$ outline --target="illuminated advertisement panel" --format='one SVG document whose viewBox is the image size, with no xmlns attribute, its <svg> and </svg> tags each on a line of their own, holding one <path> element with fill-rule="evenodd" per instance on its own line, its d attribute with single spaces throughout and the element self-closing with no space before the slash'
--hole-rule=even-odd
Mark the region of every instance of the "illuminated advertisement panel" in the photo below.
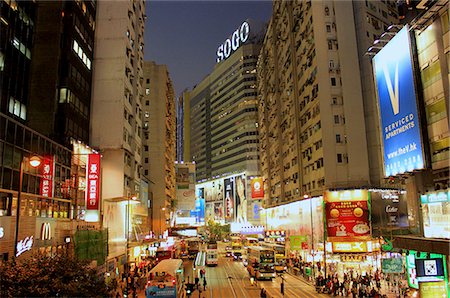
<svg viewBox="0 0 450 298">
<path fill-rule="evenodd" d="M 264 198 L 264 192 L 263 181 L 262 177 L 256 177 L 251 180 L 251 195 L 252 199 Z"/>
<path fill-rule="evenodd" d="M 53 192 L 54 182 L 53 184 L 54 176 L 54 171 L 55 165 L 54 156 L 45 156 L 42 161 L 42 164 L 40 168 L 41 179 L 40 184 L 40 195 L 45 197 L 49 197 L 49 198 L 53 197 Z"/>
<path fill-rule="evenodd" d="M 225 218 L 227 222 L 234 221 L 235 207 L 234 186 L 234 178 L 226 178 L 228 179 L 224 179 L 225 198 L 224 199 L 225 214 Z"/>
<path fill-rule="evenodd" d="M 421 138 L 421 133 L 414 81 L 411 51 L 408 26 L 405 26 L 373 58 L 374 72 L 379 104 L 381 122 L 384 163 L 384 171 L 386 177 L 424 168 L 424 163 L 423 148 Z"/>
<path fill-rule="evenodd" d="M 99 220 L 100 194 L 100 154 L 88 154 L 88 161 L 86 169 L 87 184 L 86 195 L 86 221 L 95 222 Z"/>
<path fill-rule="evenodd" d="M 442 281 L 438 282 L 424 282 L 420 283 L 420 290 L 419 290 L 421 298 L 430 298 L 443 297 L 447 297 L 447 294 L 446 285 L 445 281 Z"/>
<path fill-rule="evenodd" d="M 344 191 L 325 191 L 325 203 L 326 223 L 328 239 L 330 241 L 337 241 L 341 238 L 348 240 L 366 238 L 370 235 L 369 214 L 368 201 L 369 195 L 367 190 L 348 190 Z"/>
<path fill-rule="evenodd" d="M 247 211 L 248 207 L 247 199 L 246 194 L 246 176 L 244 175 L 234 176 L 235 181 L 235 185 L 236 189 L 235 194 L 235 201 L 236 217 L 236 221 L 239 223 L 248 223 Z"/>
<path fill-rule="evenodd" d="M 439 238 L 450 239 L 450 191 L 444 191 L 422 195 L 421 196 L 424 236 L 427 238 Z"/>
</svg>

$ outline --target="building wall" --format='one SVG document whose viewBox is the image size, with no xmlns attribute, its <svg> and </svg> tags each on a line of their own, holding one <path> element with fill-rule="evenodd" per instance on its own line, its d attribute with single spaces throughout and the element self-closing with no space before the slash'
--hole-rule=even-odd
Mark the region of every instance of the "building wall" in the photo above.
<svg viewBox="0 0 450 298">
<path fill-rule="evenodd" d="M 383 26 L 387 26 L 395 20 L 392 3 L 377 1 L 355 3 L 347 1 L 275 1 L 273 8 L 273 14 L 258 63 L 259 119 L 259 128 L 261 140 L 261 163 L 267 206 L 300 199 L 305 195 L 312 196 L 321 195 L 325 189 L 358 187 L 380 185 L 379 141 L 376 111 L 375 96 L 372 85 L 370 59 L 363 56 L 366 50 L 365 45 L 383 31 Z M 378 22 L 377 31 L 369 27 Z M 370 25 L 363 25 L 363 20 Z"/>
<path fill-rule="evenodd" d="M 97 3 L 97 14 L 95 38 L 93 83 L 92 96 L 90 137 L 91 145 L 98 149 L 102 155 L 102 201 L 124 201 L 140 192 L 140 182 L 142 171 L 142 157 L 143 77 L 143 57 L 144 35 L 145 5 L 144 1 L 133 1 L 101 2 Z M 103 219 L 104 227 L 115 226 L 114 217 L 119 218 L 120 214 L 110 214 Z M 110 251 L 110 257 L 124 254 L 121 249 Z M 122 208 L 109 208 L 117 213 Z M 126 239 L 128 235 L 124 235 L 122 241 Z"/>
<path fill-rule="evenodd" d="M 256 44 L 245 44 L 239 48 L 227 59 L 216 65 L 212 73 L 206 77 L 189 93 L 190 107 L 190 152 L 192 160 L 196 162 L 197 170 L 197 181 L 203 181 L 245 171 L 250 175 L 258 175 L 259 170 L 258 165 L 259 154 L 258 143 L 256 85 L 256 63 L 260 46 Z"/>
<path fill-rule="evenodd" d="M 176 196 L 175 183 L 175 153 L 176 149 L 175 138 L 176 131 L 175 114 L 175 99 L 173 85 L 166 65 L 158 65 L 152 61 L 146 61 L 144 64 L 144 86 L 145 92 L 144 99 L 145 103 L 144 110 L 144 124 L 145 132 L 143 156 L 144 160 L 144 175 L 148 177 L 151 182 L 150 189 L 153 199 L 152 205 L 153 219 L 153 232 L 158 233 L 165 230 L 167 226 L 165 218 L 169 218 L 170 213 L 173 209 Z"/>
</svg>

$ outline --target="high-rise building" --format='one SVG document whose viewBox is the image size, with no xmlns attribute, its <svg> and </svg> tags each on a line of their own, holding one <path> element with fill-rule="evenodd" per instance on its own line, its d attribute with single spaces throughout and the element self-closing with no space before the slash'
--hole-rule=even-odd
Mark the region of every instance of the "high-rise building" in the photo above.
<svg viewBox="0 0 450 298">
<path fill-rule="evenodd" d="M 102 155 L 102 192 L 103 226 L 109 230 L 109 258 L 119 257 L 124 254 L 129 258 L 131 245 L 135 246 L 136 235 L 139 230 L 139 222 L 146 222 L 138 219 L 144 212 L 136 209 L 141 208 L 147 208 L 147 204 L 139 195 L 147 183 L 142 183 L 142 178 L 143 86 L 143 72 L 145 5 L 144 1 L 117 1 L 111 2 L 97 1 L 97 11 L 93 70 L 93 80 L 91 110 L 91 129 L 90 144 L 99 150 Z M 144 231 L 148 227 L 140 227 Z M 134 204 L 137 200 L 141 204 Z"/>
<path fill-rule="evenodd" d="M 152 228 L 155 233 L 159 234 L 163 233 L 166 229 L 171 211 L 174 211 L 176 194 L 175 187 L 175 155 L 176 145 L 175 141 L 176 129 L 176 123 L 175 98 L 173 85 L 166 65 L 159 65 L 152 61 L 146 61 L 144 64 L 144 85 L 145 93 L 144 97 L 145 105 L 143 106 L 144 120 L 143 160 L 144 174 L 151 181 L 150 188 L 150 192 L 152 196 L 152 211 L 153 221 Z"/>
<path fill-rule="evenodd" d="M 93 52 L 96 9 L 96 1 L 59 1 L 36 1 L 37 15 L 33 48 L 32 52 L 31 79 L 28 110 L 28 125 L 32 128 L 66 146 L 71 147 L 71 138 L 89 144 L 89 132 Z"/>
<path fill-rule="evenodd" d="M 237 222 L 246 226 L 259 224 L 259 212 L 261 205 L 260 198 L 255 198 L 251 196 L 252 179 L 259 176 L 259 160 L 258 109 L 256 80 L 257 72 L 256 65 L 265 31 L 264 25 L 251 20 L 245 20 L 217 49 L 217 63 L 212 72 L 208 75 L 188 93 L 190 112 L 190 153 L 191 159 L 196 165 L 197 194 L 199 199 L 205 199 L 205 221 L 213 220 L 220 222 Z M 236 232 L 240 231 L 238 226 Z"/>
<path fill-rule="evenodd" d="M 259 125 L 261 148 L 261 169 L 264 180 L 266 207 L 297 200 L 307 196 L 320 196 L 327 189 L 360 187 L 370 185 L 372 178 L 379 181 L 378 155 L 368 152 L 368 144 L 376 150 L 379 144 L 376 127 L 365 113 L 365 105 L 371 105 L 371 110 L 375 109 L 373 88 L 369 89 L 360 77 L 366 78 L 371 69 L 368 58 L 363 62 L 362 50 L 381 34 L 395 19 L 394 5 L 388 1 L 274 1 L 273 14 L 258 63 Z M 373 163 L 376 169 L 371 169 Z"/>
<path fill-rule="evenodd" d="M 183 161 L 190 161 L 190 133 L 189 135 L 190 127 L 190 107 L 189 92 L 188 90 L 184 90 L 177 100 L 176 105 L 176 116 L 177 130 L 176 139 L 177 143 L 176 152 L 176 160 L 180 162 Z"/>
</svg>

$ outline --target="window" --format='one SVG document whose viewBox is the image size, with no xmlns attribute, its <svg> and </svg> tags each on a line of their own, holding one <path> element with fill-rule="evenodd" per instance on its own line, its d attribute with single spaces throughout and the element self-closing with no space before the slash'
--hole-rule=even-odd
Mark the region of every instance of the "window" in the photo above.
<svg viewBox="0 0 450 298">
<path fill-rule="evenodd" d="M 335 138 L 336 136 L 336 143 L 341 143 L 341 135 L 340 134 L 336 134 Z"/>
<path fill-rule="evenodd" d="M 144 147 L 144 151 L 147 152 L 148 152 L 149 148 L 148 145 L 145 145 Z"/>
<path fill-rule="evenodd" d="M 148 176 L 148 170 L 145 170 L 144 173 L 144 175 Z"/>
<path fill-rule="evenodd" d="M 331 26 L 332 25 L 328 24 L 326 26 L 326 30 L 329 34 L 331 31 Z"/>
<path fill-rule="evenodd" d="M 338 163 L 342 163 L 343 161 L 343 159 L 342 154 L 338 153 L 340 154 L 337 154 L 337 161 Z"/>
<path fill-rule="evenodd" d="M 332 86 L 336 86 L 336 78 L 332 77 L 331 80 L 331 84 Z"/>
<path fill-rule="evenodd" d="M 150 79 L 146 79 L 146 83 L 149 84 L 150 83 Z"/>
<path fill-rule="evenodd" d="M 329 9 L 326 5 L 324 12 L 325 10 L 325 16 L 329 16 Z"/>
<path fill-rule="evenodd" d="M 335 124 L 339 124 L 340 123 L 339 119 L 339 115 L 334 115 L 334 122 Z"/>
<path fill-rule="evenodd" d="M 146 88 L 145 93 L 147 95 L 151 94 L 150 93 L 150 89 L 148 88 Z"/>
<path fill-rule="evenodd" d="M 332 50 L 332 41 L 330 40 L 328 40 L 328 49 L 331 50 Z"/>
<path fill-rule="evenodd" d="M 145 163 L 148 163 L 149 162 L 149 158 L 145 158 Z"/>
<path fill-rule="evenodd" d="M 145 103 L 146 106 L 149 106 L 149 101 L 148 99 Z"/>
<path fill-rule="evenodd" d="M 9 103 L 9 107 L 8 111 L 12 114 L 16 116 L 22 118 L 20 119 L 26 120 L 26 106 L 22 103 L 16 99 L 12 97 L 10 97 Z"/>
</svg>

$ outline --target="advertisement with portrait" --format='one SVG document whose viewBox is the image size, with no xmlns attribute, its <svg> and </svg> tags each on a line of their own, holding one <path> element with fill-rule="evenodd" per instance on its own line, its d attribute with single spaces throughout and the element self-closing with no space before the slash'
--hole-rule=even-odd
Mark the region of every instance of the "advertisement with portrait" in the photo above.
<svg viewBox="0 0 450 298">
<path fill-rule="evenodd" d="M 404 229 L 409 227 L 406 196 L 403 191 L 395 190 L 370 190 L 371 212 L 371 219 L 374 236 L 378 236 L 382 234 L 383 230 L 388 229 Z"/>
<path fill-rule="evenodd" d="M 348 241 L 353 239 L 358 240 L 363 238 L 368 239 L 370 235 L 369 210 L 368 205 L 369 194 L 367 190 L 347 190 L 343 191 L 325 191 L 325 207 L 326 221 L 328 241 L 338 241 L 344 239 Z"/>
<path fill-rule="evenodd" d="M 442 191 L 421 195 L 421 200 L 423 220 L 423 226 L 424 234 L 426 238 L 439 238 L 450 239 L 450 191 Z"/>
<path fill-rule="evenodd" d="M 239 223 L 248 223 L 248 216 L 247 218 L 248 210 L 248 203 L 246 195 L 246 176 L 244 175 L 237 175 L 239 176 L 235 176 L 236 194 L 235 200 L 236 214 L 236 221 Z"/>
<path fill-rule="evenodd" d="M 210 202 L 205 202 L 205 222 L 212 221 L 214 220 L 214 203 Z"/>
<path fill-rule="evenodd" d="M 251 179 L 251 195 L 252 199 L 260 199 L 264 198 L 264 190 L 263 181 L 262 177 L 256 177 Z"/>
<path fill-rule="evenodd" d="M 425 168 L 425 164 L 423 150 L 421 129 L 414 81 L 414 70 L 412 60 L 409 26 L 405 26 L 373 57 L 373 66 L 378 98 L 380 116 L 381 120 L 381 130 L 383 150 L 384 169 L 384 173 L 386 177 Z"/>
<path fill-rule="evenodd" d="M 216 221 L 220 221 L 224 220 L 224 206 L 223 202 L 214 202 L 214 220 Z"/>
<path fill-rule="evenodd" d="M 234 177 L 224 179 L 225 196 L 224 201 L 225 214 L 224 214 L 226 222 L 230 222 L 234 221 L 235 217 L 235 203 L 234 182 Z"/>
</svg>

